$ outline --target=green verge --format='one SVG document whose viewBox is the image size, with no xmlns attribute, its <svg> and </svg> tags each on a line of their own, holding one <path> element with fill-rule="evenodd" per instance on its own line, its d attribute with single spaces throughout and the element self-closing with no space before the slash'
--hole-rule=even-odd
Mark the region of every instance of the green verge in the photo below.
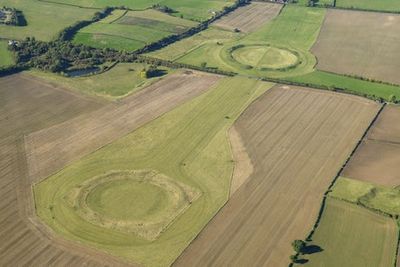
<svg viewBox="0 0 400 267">
<path fill-rule="evenodd" d="M 4 67 L 12 65 L 16 64 L 15 63 L 14 58 L 11 52 L 11 51 L 8 50 L 8 43 L 5 41 L 0 41 L 0 67 Z"/>
<path fill-rule="evenodd" d="M 312 239 L 311 245 L 319 246 L 322 251 L 302 256 L 301 258 L 308 260 L 304 265 L 307 266 L 323 266 L 327 267 L 346 266 L 359 267 L 372 266 L 394 266 L 397 246 L 398 232 L 397 226 L 395 221 L 389 217 L 383 216 L 353 204 L 328 197 L 320 223 Z"/>
<path fill-rule="evenodd" d="M 400 1 L 396 0 L 378 0 L 380 1 L 374 0 L 337 0 L 336 2 L 336 6 L 339 7 L 353 9 L 351 8 L 377 11 L 400 12 Z"/>
<path fill-rule="evenodd" d="M 56 37 L 61 30 L 73 24 L 78 21 L 90 19 L 97 10 L 79 8 L 71 6 L 62 5 L 38 1 L 39 0 L 2 0 L 1 5 L 17 8 L 23 12 L 28 25 L 21 27 L 2 25 L 0 25 L 0 29 L 1 37 L 11 39 L 23 40 L 27 37 L 34 37 L 37 39 L 44 41 L 49 41 Z"/>
<path fill-rule="evenodd" d="M 228 199 L 230 182 L 234 164 L 227 135 L 227 130 L 244 109 L 255 99 L 274 84 L 241 77 L 222 79 L 213 89 L 171 111 L 132 133 L 80 160 L 34 186 L 37 215 L 58 234 L 65 238 L 87 244 L 127 260 L 148 266 L 169 266 L 216 213 Z M 113 170 L 154 170 L 200 193 L 199 197 L 191 203 L 184 213 L 177 217 L 171 225 L 154 241 L 149 241 L 131 233 L 122 232 L 90 223 L 78 215 L 78 211 L 69 205 L 68 198 L 73 190 L 92 178 Z"/>
<path fill-rule="evenodd" d="M 400 87 L 398 86 L 361 80 L 356 78 L 349 77 L 338 74 L 331 73 L 320 71 L 314 71 L 314 72 L 300 76 L 291 77 L 285 78 L 285 80 L 307 84 L 312 84 L 317 86 L 321 86 L 333 88 L 337 88 L 344 89 L 348 91 L 357 93 L 361 94 L 374 95 L 378 97 L 382 97 L 384 99 L 389 100 L 391 96 L 396 96 L 397 99 L 400 99 Z"/>
<path fill-rule="evenodd" d="M 67 88 L 88 94 L 95 95 L 107 98 L 120 98 L 132 93 L 136 92 L 159 79 L 158 77 L 147 79 L 142 77 L 140 73 L 143 68 L 149 67 L 149 65 L 142 63 L 120 63 L 109 70 L 100 74 L 83 77 L 69 78 L 56 74 L 32 69 L 28 72 L 35 76 L 39 77 Z M 169 72 L 170 70 L 163 67 L 158 68 Z"/>
</svg>

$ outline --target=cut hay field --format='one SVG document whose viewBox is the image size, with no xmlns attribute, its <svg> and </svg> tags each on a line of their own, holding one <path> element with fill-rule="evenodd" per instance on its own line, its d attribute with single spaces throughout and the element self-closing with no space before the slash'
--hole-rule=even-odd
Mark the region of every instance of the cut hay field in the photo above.
<svg viewBox="0 0 400 267">
<path fill-rule="evenodd" d="M 146 64 L 142 63 L 120 63 L 111 69 L 101 74 L 84 77 L 69 78 L 56 74 L 34 70 L 30 70 L 29 73 L 57 86 L 62 86 L 82 93 L 104 97 L 110 99 L 121 98 L 126 96 L 129 94 L 134 93 L 159 80 L 162 77 L 157 77 L 148 79 L 144 78 L 140 75 L 141 69 L 150 67 Z M 159 67 L 160 70 L 164 70 L 166 75 L 170 69 Z"/>
<path fill-rule="evenodd" d="M 253 100 L 273 85 L 245 78 L 228 78 L 220 80 L 212 89 L 191 101 L 184 104 L 124 137 L 70 165 L 34 186 L 37 211 L 41 219 L 49 225 L 58 236 L 77 241 L 118 256 L 130 262 L 135 262 L 149 266 L 165 266 L 171 264 L 218 210 L 228 200 L 233 164 L 231 151 L 227 134 L 228 129 L 239 115 Z M 117 202 L 129 204 L 132 215 L 121 209 L 112 209 L 107 201 L 110 198 Z M 129 202 L 131 195 L 136 192 L 144 205 Z M 137 192 L 138 185 L 144 188 L 142 192 Z M 192 85 L 194 79 L 191 75 L 188 79 Z M 177 84 L 171 84 L 171 90 Z M 164 199 L 163 206 L 158 205 Z M 132 217 L 133 212 L 139 217 Z M 151 206 L 157 204 L 157 209 Z"/>
<path fill-rule="evenodd" d="M 308 261 L 303 266 L 324 266 L 328 267 L 341 266 L 363 267 L 368 266 L 394 266 L 398 235 L 397 223 L 392 219 L 378 214 L 353 204 L 331 198 L 327 198 L 326 205 L 320 223 L 313 237 L 312 244 L 320 247 L 323 251 L 304 256 Z"/>
<path fill-rule="evenodd" d="M 235 11 L 215 21 L 212 25 L 225 29 L 230 30 L 238 29 L 244 32 L 251 32 L 262 26 L 262 25 L 276 17 L 280 11 L 283 5 L 272 3 L 264 2 L 253 2 L 245 6 L 239 8 Z"/>
<path fill-rule="evenodd" d="M 0 39 L 0 67 L 2 67 L 12 65 L 14 64 L 14 59 L 12 54 L 8 49 L 8 43 L 5 41 L 1 41 Z"/>
<path fill-rule="evenodd" d="M 224 6 L 229 6 L 233 4 L 234 0 L 137 0 L 133 1 L 115 0 L 50 0 L 51 2 L 85 7 L 102 8 L 109 6 L 125 6 L 134 10 L 144 10 L 149 8 L 156 4 L 167 6 L 171 8 L 175 11 L 172 15 L 178 17 L 182 17 L 186 19 L 197 21 L 203 21 L 212 17 L 214 12 L 223 10 Z"/>
<path fill-rule="evenodd" d="M 202 41 L 196 35 L 180 42 L 175 43 L 157 52 L 149 55 L 151 56 L 160 57 L 182 63 L 200 66 L 206 63 L 209 67 L 232 71 L 251 76 L 266 77 L 284 77 L 305 74 L 313 71 L 316 60 L 314 56 L 308 51 L 311 47 L 316 39 L 325 14 L 325 9 L 314 9 L 290 5 L 285 7 L 281 12 L 279 16 L 275 18 L 269 17 L 270 21 L 265 23 L 260 26 L 257 21 L 250 21 L 247 27 L 259 27 L 259 29 L 247 35 L 229 39 L 206 40 Z M 234 52 L 240 49 L 242 50 L 240 54 L 247 58 L 263 58 L 265 63 L 261 65 L 254 61 L 246 62 L 241 61 Z M 242 9 L 248 7 L 241 7 L 232 14 L 234 14 Z M 270 47 L 269 52 L 262 50 L 266 48 Z M 182 44 L 186 49 L 181 49 Z M 270 63 L 274 60 L 274 64 Z M 180 55 L 176 52 L 179 51 Z"/>
<path fill-rule="evenodd" d="M 63 122 L 80 114 L 98 109 L 102 105 L 89 99 L 82 98 L 63 90 L 55 88 L 24 74 L 19 74 L 0 78 L 0 197 L 0 266 L 119 266 L 118 261 L 106 255 L 101 254 L 91 249 L 48 235 L 35 216 L 31 187 L 27 174 L 23 135 Z"/>
<path fill-rule="evenodd" d="M 347 177 L 391 187 L 395 187 L 400 185 L 400 131 L 399 122 L 400 110 L 399 106 L 389 105 L 384 108 L 383 113 L 381 113 L 366 137 L 343 171 L 343 175 Z"/>
<path fill-rule="evenodd" d="M 188 20 L 174 17 L 152 9 L 141 11 L 134 11 L 114 10 L 110 17 L 107 17 L 78 31 L 73 40 L 74 43 L 79 43 L 99 48 L 111 48 L 130 51 L 139 49 L 151 43 L 173 34 L 177 34 L 187 30 L 197 24 Z"/>
<path fill-rule="evenodd" d="M 291 243 L 294 239 L 304 239 L 316 220 L 324 193 L 378 111 L 379 106 L 374 102 L 357 97 L 297 87 L 277 86 L 260 97 L 239 117 L 234 127 L 239 134 L 253 165 L 253 172 L 243 185 L 235 192 L 227 203 L 183 253 L 173 265 L 177 266 L 287 266 L 292 252 Z"/>
<path fill-rule="evenodd" d="M 48 41 L 56 37 L 61 30 L 80 20 L 90 19 L 96 11 L 92 9 L 85 9 L 69 6 L 56 4 L 35 0 L 1 0 L 1 7 L 3 5 L 16 8 L 22 11 L 27 21 L 28 25 L 19 27 L 0 24 L 0 37 L 5 38 L 20 40 L 28 37 L 34 37 L 40 40 Z"/>
<path fill-rule="evenodd" d="M 378 1 L 374 0 L 336 0 L 336 5 L 337 7 L 362 9 L 369 10 L 381 11 L 398 12 L 400 11 L 400 2 L 397 0 L 382 0 Z"/>
<path fill-rule="evenodd" d="M 369 12 L 365 12 L 341 10 L 329 10 L 317 41 L 313 47 L 312 51 L 318 59 L 317 69 L 343 74 L 355 75 L 386 82 L 400 84 L 400 78 L 398 74 L 400 67 L 400 55 L 398 52 L 400 48 L 400 15 Z"/>
</svg>

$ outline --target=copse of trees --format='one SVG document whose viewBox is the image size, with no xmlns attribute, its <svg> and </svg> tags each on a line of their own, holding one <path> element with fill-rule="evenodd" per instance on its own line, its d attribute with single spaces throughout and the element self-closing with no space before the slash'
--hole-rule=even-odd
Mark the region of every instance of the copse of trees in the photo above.
<svg viewBox="0 0 400 267">
<path fill-rule="evenodd" d="M 22 26 L 26 26 L 27 24 L 27 22 L 22 12 L 23 11 L 18 10 L 14 8 L 3 6 L 0 10 L 0 12 L 6 13 L 7 15 L 7 19 L 5 19 L 3 23 L 7 25 Z"/>
</svg>

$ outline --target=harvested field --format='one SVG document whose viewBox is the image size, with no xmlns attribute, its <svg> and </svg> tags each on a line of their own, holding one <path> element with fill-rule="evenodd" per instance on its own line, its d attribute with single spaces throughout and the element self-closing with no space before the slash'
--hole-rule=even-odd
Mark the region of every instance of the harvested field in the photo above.
<svg viewBox="0 0 400 267">
<path fill-rule="evenodd" d="M 398 234 L 398 230 L 395 220 L 378 214 L 356 205 L 330 198 L 328 198 L 324 212 L 319 226 L 313 237 L 312 244 L 321 248 L 323 251 L 310 254 L 304 257 L 309 260 L 304 266 L 324 266 L 328 267 L 345 266 L 360 267 L 371 266 L 394 266 Z"/>
<path fill-rule="evenodd" d="M 37 220 L 34 211 L 34 205 L 32 197 L 31 185 L 27 177 L 26 161 L 24 151 L 23 135 L 65 121 L 82 113 L 89 112 L 98 108 L 102 105 L 91 100 L 78 97 L 66 91 L 49 86 L 25 74 L 19 74 L 0 78 L 0 224 L 1 228 L 0 233 L 0 266 L 103 266 L 110 265 L 120 266 L 119 261 L 90 249 L 55 238 L 49 234 Z"/>
<path fill-rule="evenodd" d="M 386 106 L 370 130 L 366 138 L 356 152 L 346 167 L 343 172 L 343 176 L 348 177 L 381 185 L 393 187 L 400 185 L 400 129 L 399 125 L 400 119 L 400 107 L 396 106 Z"/>
<path fill-rule="evenodd" d="M 289 256 L 292 252 L 291 243 L 294 239 L 304 239 L 315 222 L 320 208 L 323 194 L 380 108 L 375 102 L 352 96 L 297 87 L 277 86 L 258 98 L 240 117 L 235 124 L 235 128 L 240 134 L 254 167 L 253 173 L 202 231 L 174 264 L 178 266 L 288 266 Z"/>
<path fill-rule="evenodd" d="M 318 60 L 317 69 L 343 74 L 356 75 L 377 80 L 400 84 L 400 77 L 398 74 L 400 67 L 400 53 L 398 53 L 400 46 L 400 15 L 379 13 L 337 10 L 328 10 L 325 20 L 318 39 L 312 49 L 313 54 L 317 56 Z"/>
<path fill-rule="evenodd" d="M 124 99 L 120 103 L 115 105 L 111 104 L 94 112 L 34 133 L 26 137 L 26 144 L 30 178 L 34 181 L 49 175 L 75 160 L 125 135 L 182 103 L 202 93 L 219 80 L 219 76 L 187 71 L 168 76 L 143 90 Z"/>
<path fill-rule="evenodd" d="M 251 32 L 255 30 L 276 17 L 279 13 L 283 5 L 273 3 L 261 2 L 253 2 L 250 4 L 239 8 L 233 12 L 222 18 L 213 23 L 213 25 L 229 30 L 238 29 L 243 32 Z"/>
</svg>

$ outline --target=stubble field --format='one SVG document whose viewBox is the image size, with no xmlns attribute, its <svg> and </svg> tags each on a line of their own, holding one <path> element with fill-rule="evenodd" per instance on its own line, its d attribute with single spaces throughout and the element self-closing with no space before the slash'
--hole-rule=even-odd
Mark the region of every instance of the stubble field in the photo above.
<svg viewBox="0 0 400 267">
<path fill-rule="evenodd" d="M 255 170 L 244 184 L 236 191 L 227 203 L 176 261 L 174 266 L 219 266 L 223 265 L 240 266 L 254 265 L 265 266 L 287 266 L 292 249 L 290 244 L 295 239 L 304 239 L 316 220 L 323 194 L 380 108 L 376 103 L 356 97 L 320 91 L 315 91 L 302 88 L 288 88 L 284 86 L 278 86 L 265 94 L 254 102 L 241 116 L 235 124 L 235 129 L 239 132 Z"/>
<path fill-rule="evenodd" d="M 326 17 L 318 39 L 314 45 L 312 51 L 318 59 L 317 69 L 343 74 L 356 75 L 368 78 L 398 84 L 400 84 L 400 79 L 398 72 L 400 65 L 400 55 L 398 51 L 400 48 L 400 15 L 369 12 L 365 12 L 342 10 L 329 10 Z M 347 23 L 351 20 L 351 24 Z"/>
</svg>

